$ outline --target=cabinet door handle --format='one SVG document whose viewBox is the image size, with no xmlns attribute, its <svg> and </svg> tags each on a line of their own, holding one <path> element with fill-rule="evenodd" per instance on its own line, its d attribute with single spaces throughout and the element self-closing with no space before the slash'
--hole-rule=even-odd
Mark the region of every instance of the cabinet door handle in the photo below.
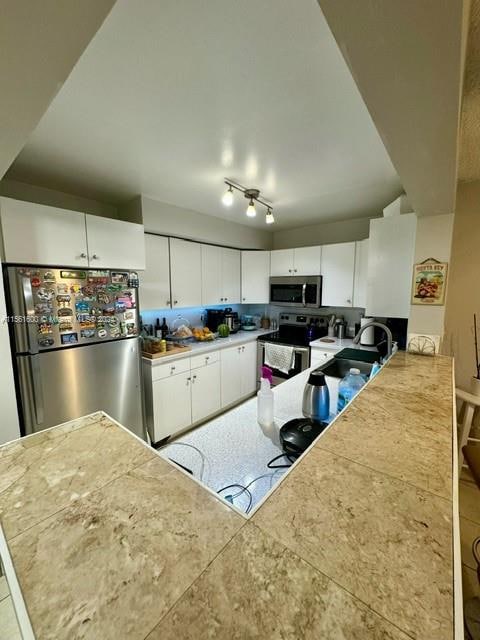
<svg viewBox="0 0 480 640">
<path fill-rule="evenodd" d="M 79 257 L 82 258 L 87 258 L 87 254 L 83 252 L 81 252 Z"/>
<path fill-rule="evenodd" d="M 242 352 L 246 351 L 245 350 L 245 348 L 243 345 L 242 347 Z"/>
<path fill-rule="evenodd" d="M 208 363 L 209 360 L 209 356 L 206 356 L 205 359 Z"/>
<path fill-rule="evenodd" d="M 351 299 L 347 299 L 347 303 L 351 304 Z"/>
<path fill-rule="evenodd" d="M 220 301 L 223 302 L 223 298 L 220 298 Z"/>
<path fill-rule="evenodd" d="M 190 381 L 191 381 L 191 379 L 189 376 L 186 380 L 186 386 L 188 386 Z"/>
<path fill-rule="evenodd" d="M 247 299 L 244 297 L 241 299 L 244 301 Z"/>
<path fill-rule="evenodd" d="M 178 304 L 178 301 L 176 300 L 174 300 L 174 305 Z"/>
<path fill-rule="evenodd" d="M 175 371 L 176 367 L 175 366 L 171 366 L 171 373 L 173 373 Z"/>
<path fill-rule="evenodd" d="M 91 258 L 96 260 L 101 258 L 96 254 L 92 254 Z"/>
<path fill-rule="evenodd" d="M 192 381 L 194 382 L 196 380 L 197 376 L 195 375 L 193 375 Z"/>
<path fill-rule="evenodd" d="M 228 298 L 224 298 L 224 301 L 228 301 Z"/>
<path fill-rule="evenodd" d="M 167 306 L 170 306 L 171 305 L 171 301 L 169 300 L 167 300 L 166 303 Z"/>
</svg>

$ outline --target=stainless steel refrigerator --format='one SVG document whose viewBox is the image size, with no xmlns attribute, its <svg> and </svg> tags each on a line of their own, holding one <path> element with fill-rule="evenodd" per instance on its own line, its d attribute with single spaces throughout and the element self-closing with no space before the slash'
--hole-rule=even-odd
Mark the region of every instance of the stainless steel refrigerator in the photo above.
<svg viewBox="0 0 480 640">
<path fill-rule="evenodd" d="M 62 268 L 7 266 L 4 272 L 7 296 L 7 307 L 16 381 L 17 397 L 23 433 L 27 435 L 98 410 L 103 410 L 145 440 L 141 380 L 141 370 L 137 300 L 138 276 L 135 272 Z"/>
</svg>

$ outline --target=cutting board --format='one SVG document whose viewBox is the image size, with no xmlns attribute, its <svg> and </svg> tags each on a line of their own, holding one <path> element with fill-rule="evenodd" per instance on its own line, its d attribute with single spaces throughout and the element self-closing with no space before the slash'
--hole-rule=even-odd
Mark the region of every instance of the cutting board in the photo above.
<svg viewBox="0 0 480 640">
<path fill-rule="evenodd" d="M 177 346 L 165 352 L 151 353 L 146 352 L 142 352 L 142 355 L 147 358 L 154 360 L 164 357 L 169 356 L 176 355 L 187 352 L 192 350 L 191 346 Z"/>
</svg>

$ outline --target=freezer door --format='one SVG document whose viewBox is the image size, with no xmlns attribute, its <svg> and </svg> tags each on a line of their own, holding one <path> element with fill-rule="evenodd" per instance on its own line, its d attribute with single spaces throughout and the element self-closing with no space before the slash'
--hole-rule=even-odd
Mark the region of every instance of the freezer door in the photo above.
<svg viewBox="0 0 480 640">
<path fill-rule="evenodd" d="M 141 438 L 145 440 L 140 369 L 139 338 L 132 338 L 118 341 L 40 353 L 36 355 L 25 355 L 17 356 L 18 383 L 21 397 L 21 411 L 26 435 L 102 409 Z"/>
</svg>

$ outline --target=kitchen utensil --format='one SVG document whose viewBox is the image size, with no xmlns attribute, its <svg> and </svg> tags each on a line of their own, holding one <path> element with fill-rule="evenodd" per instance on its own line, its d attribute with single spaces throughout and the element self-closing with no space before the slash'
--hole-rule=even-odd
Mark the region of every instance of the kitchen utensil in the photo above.
<svg viewBox="0 0 480 640">
<path fill-rule="evenodd" d="M 316 421 L 323 421 L 328 420 L 330 409 L 330 403 L 329 390 L 323 373 L 314 371 L 310 375 L 304 389 L 302 408 L 302 414 L 306 417 Z"/>
</svg>

